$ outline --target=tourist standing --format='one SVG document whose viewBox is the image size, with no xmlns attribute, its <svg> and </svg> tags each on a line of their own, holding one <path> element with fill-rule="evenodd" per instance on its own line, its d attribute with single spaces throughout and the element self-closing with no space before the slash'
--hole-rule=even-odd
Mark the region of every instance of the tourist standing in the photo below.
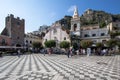
<svg viewBox="0 0 120 80">
<path fill-rule="evenodd" d="M 85 54 L 85 49 L 82 49 L 82 52 L 84 56 Z"/>
<path fill-rule="evenodd" d="M 89 48 L 87 48 L 87 56 L 90 56 L 91 52 L 91 49 Z"/>
<path fill-rule="evenodd" d="M 49 55 L 51 54 L 51 50 L 50 47 L 48 51 Z"/>
<path fill-rule="evenodd" d="M 96 52 L 96 51 L 97 50 L 93 49 L 93 53 L 95 56 Z"/>
<path fill-rule="evenodd" d="M 79 48 L 76 52 L 78 56 L 80 53 Z"/>
</svg>

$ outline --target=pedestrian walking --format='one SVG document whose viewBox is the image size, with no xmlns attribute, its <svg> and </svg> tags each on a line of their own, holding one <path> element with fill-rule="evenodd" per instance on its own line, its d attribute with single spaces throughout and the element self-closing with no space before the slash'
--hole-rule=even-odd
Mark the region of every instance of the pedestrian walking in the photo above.
<svg viewBox="0 0 120 80">
<path fill-rule="evenodd" d="M 47 55 L 47 50 L 45 48 L 43 52 L 44 56 L 45 56 L 46 53 Z"/>
<path fill-rule="evenodd" d="M 2 52 L 0 52 L 0 57 L 2 57 Z"/>
<path fill-rule="evenodd" d="M 20 57 L 20 50 L 18 48 L 18 57 Z"/>
<path fill-rule="evenodd" d="M 72 48 L 71 50 L 70 48 L 70 52 L 71 58 L 73 56 L 75 52 L 74 48 Z"/>
<path fill-rule="evenodd" d="M 70 55 L 70 49 L 65 50 L 67 51 L 67 56 L 69 59 Z"/>
<path fill-rule="evenodd" d="M 77 55 L 79 55 L 80 54 L 79 49 L 76 51 Z"/>
<path fill-rule="evenodd" d="M 45 49 L 43 49 L 43 54 L 45 57 Z"/>
</svg>

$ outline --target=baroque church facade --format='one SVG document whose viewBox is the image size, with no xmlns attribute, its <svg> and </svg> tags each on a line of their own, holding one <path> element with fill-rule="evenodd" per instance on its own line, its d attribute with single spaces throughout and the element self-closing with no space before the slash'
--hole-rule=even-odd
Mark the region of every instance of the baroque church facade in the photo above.
<svg viewBox="0 0 120 80">
<path fill-rule="evenodd" d="M 50 40 L 55 40 L 57 44 L 56 46 L 59 46 L 59 43 L 63 41 L 69 41 L 70 43 L 70 38 L 69 34 L 66 30 L 62 28 L 61 24 L 57 23 L 56 23 L 52 24 L 52 25 L 48 30 L 48 31 L 45 35 L 43 39 L 43 44 L 44 46 L 44 42 Z"/>
</svg>

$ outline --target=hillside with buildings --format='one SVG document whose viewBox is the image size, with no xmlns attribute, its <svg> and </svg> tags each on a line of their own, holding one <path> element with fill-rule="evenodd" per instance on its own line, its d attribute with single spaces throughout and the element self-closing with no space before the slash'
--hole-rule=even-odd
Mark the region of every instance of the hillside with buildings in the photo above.
<svg viewBox="0 0 120 80">
<path fill-rule="evenodd" d="M 113 22 L 120 21 L 120 14 L 114 14 L 108 13 L 104 11 L 95 10 L 89 9 L 87 10 L 80 16 L 81 26 L 93 25 L 98 24 L 101 26 L 99 27 L 103 27 L 107 25 L 108 23 Z M 72 16 L 71 16 L 65 15 L 67 16 L 63 16 L 65 17 L 55 22 L 59 22 L 62 26 L 64 26 L 65 29 L 69 29 L 70 31 L 71 20 Z"/>
</svg>

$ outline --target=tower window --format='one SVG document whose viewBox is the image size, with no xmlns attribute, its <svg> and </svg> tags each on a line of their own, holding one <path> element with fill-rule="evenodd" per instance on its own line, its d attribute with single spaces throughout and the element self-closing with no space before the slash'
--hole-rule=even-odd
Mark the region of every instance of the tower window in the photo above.
<svg viewBox="0 0 120 80">
<path fill-rule="evenodd" d="M 30 44 L 32 44 L 32 41 L 30 41 Z"/>
<path fill-rule="evenodd" d="M 78 24 L 74 24 L 74 31 L 76 31 L 77 25 Z"/>
<path fill-rule="evenodd" d="M 17 25 L 20 25 L 20 22 L 17 22 Z"/>
<path fill-rule="evenodd" d="M 66 40 L 66 37 L 64 37 L 64 40 Z"/>
</svg>

